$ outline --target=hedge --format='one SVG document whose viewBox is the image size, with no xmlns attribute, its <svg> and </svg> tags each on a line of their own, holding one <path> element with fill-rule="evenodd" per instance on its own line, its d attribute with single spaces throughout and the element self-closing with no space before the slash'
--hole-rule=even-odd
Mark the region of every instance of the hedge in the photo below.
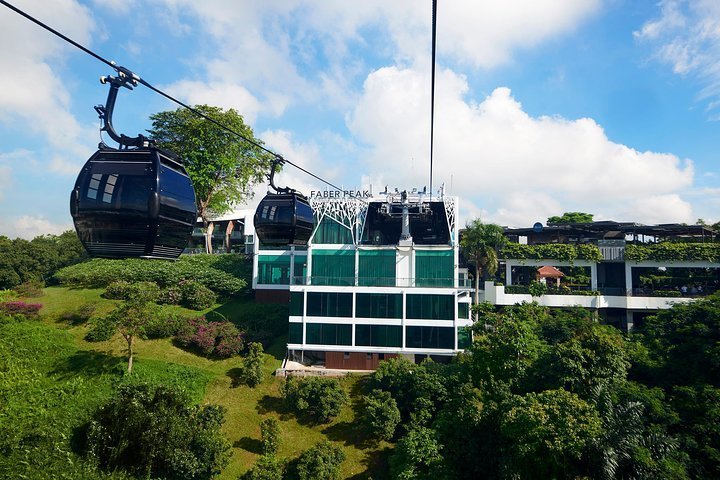
<svg viewBox="0 0 720 480">
<path fill-rule="evenodd" d="M 626 260 L 635 261 L 645 261 L 649 260 L 666 261 L 701 261 L 720 262 L 720 243 L 690 243 L 662 242 L 662 243 L 642 245 L 627 245 L 625 249 L 625 256 Z"/>
<path fill-rule="evenodd" d="M 505 246 L 500 252 L 500 258 L 505 259 L 552 259 L 571 262 L 578 259 L 593 261 L 599 261 L 603 259 L 602 254 L 596 245 L 588 244 L 581 244 L 577 245 L 569 244 L 543 244 L 531 245 L 511 243 Z"/>
<path fill-rule="evenodd" d="M 233 254 L 223 255 L 184 255 L 174 262 L 162 260 L 134 259 L 111 260 L 107 259 L 94 259 L 60 269 L 53 277 L 55 281 L 63 285 L 91 288 L 102 288 L 118 281 L 134 283 L 144 281 L 154 282 L 163 287 L 177 286 L 182 280 L 192 280 L 208 288 L 217 294 L 224 297 L 238 294 L 246 290 L 251 273 L 251 264 L 244 256 Z"/>
</svg>

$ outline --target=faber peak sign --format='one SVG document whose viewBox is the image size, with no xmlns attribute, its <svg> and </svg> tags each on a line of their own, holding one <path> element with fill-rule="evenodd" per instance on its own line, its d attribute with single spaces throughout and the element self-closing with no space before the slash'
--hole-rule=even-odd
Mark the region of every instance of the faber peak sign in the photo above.
<svg viewBox="0 0 720 480">
<path fill-rule="evenodd" d="M 323 191 L 315 190 L 310 190 L 310 198 L 317 199 L 351 198 L 371 198 L 372 196 L 370 190 L 321 190 Z"/>
</svg>

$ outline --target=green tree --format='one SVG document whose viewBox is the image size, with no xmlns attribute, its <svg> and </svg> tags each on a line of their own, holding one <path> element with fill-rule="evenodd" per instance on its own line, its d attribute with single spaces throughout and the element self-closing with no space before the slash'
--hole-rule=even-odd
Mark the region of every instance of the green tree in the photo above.
<svg viewBox="0 0 720 480">
<path fill-rule="evenodd" d="M 476 269 L 475 280 L 475 304 L 479 303 L 480 279 L 486 275 L 494 275 L 498 268 L 498 253 L 507 242 L 503 229 L 499 225 L 493 224 L 487 224 L 476 218 L 468 224 L 461 237 L 460 244 L 463 253 L 470 264 L 474 265 Z"/>
<path fill-rule="evenodd" d="M 280 428 L 277 419 L 273 417 L 269 417 L 261 422 L 260 427 L 261 431 L 262 455 L 274 455 L 278 452 L 280 444 Z"/>
<path fill-rule="evenodd" d="M 284 476 L 284 464 L 273 454 L 266 454 L 259 457 L 257 461 L 253 467 L 243 475 L 238 478 L 241 480 L 283 480 Z"/>
<path fill-rule="evenodd" d="M 566 212 L 561 216 L 552 216 L 547 219 L 547 224 L 550 225 L 570 224 L 577 223 L 592 223 L 593 221 L 594 214 L 592 214 L 581 212 Z"/>
<path fill-rule="evenodd" d="M 123 469 L 143 478 L 159 478 L 210 479 L 219 473 L 228 463 L 230 446 L 222 434 L 221 427 L 224 420 L 224 408 L 215 405 L 193 406 L 185 393 L 169 387 L 141 384 L 121 386 L 116 396 L 112 399 L 95 414 L 87 429 L 87 450 L 105 470 Z"/>
<path fill-rule="evenodd" d="M 306 415 L 312 420 L 318 423 L 327 423 L 339 414 L 342 408 L 348 402 L 348 395 L 336 379 L 320 377 L 310 377 L 299 379 L 290 376 L 281 388 L 283 396 L 289 407 L 300 415 Z"/>
<path fill-rule="evenodd" d="M 396 428 L 401 420 L 400 412 L 395 401 L 389 392 L 375 389 L 368 395 L 363 397 L 365 405 L 365 419 L 372 434 L 376 437 L 385 440 L 391 440 L 395 433 Z"/>
<path fill-rule="evenodd" d="M 340 447 L 328 441 L 323 441 L 302 453 L 297 463 L 297 472 L 299 480 L 335 480 L 339 478 L 340 472 L 340 467 L 346 456 Z"/>
<path fill-rule="evenodd" d="M 513 397 L 506 402 L 504 414 L 501 421 L 501 433 L 509 455 L 504 461 L 504 468 L 509 477 L 546 479 L 547 478 L 575 478 L 574 471 L 579 473 L 581 460 L 591 441 L 601 433 L 602 425 L 597 412 L 591 405 L 572 393 L 559 389 Z"/>
<path fill-rule="evenodd" d="M 438 441 L 434 430 L 424 427 L 410 429 L 397 444 L 393 454 L 390 459 L 390 471 L 392 478 L 404 480 L 443 478 L 439 475 L 443 458 L 441 454 L 442 447 Z"/>
<path fill-rule="evenodd" d="M 241 375 L 243 382 L 252 387 L 254 387 L 262 383 L 264 377 L 263 364 L 263 348 L 261 343 L 253 342 L 248 345 L 248 352 L 243 360 L 242 372 Z"/>
<path fill-rule="evenodd" d="M 251 198 L 253 185 L 262 182 L 271 165 L 273 157 L 257 147 L 184 108 L 162 112 L 151 115 L 152 129 L 148 130 L 150 136 L 156 140 L 159 146 L 166 148 L 180 155 L 195 188 L 198 213 L 207 229 L 209 216 L 227 213 L 235 205 Z M 233 109 L 224 110 L 218 107 L 203 105 L 193 107 L 205 115 L 252 140 L 258 144 L 262 144 L 261 140 L 256 139 L 250 126 L 246 125 L 241 115 Z M 206 245 L 209 250 L 211 243 L 211 233 L 206 231 Z"/>
<path fill-rule="evenodd" d="M 114 323 L 126 342 L 128 359 L 128 373 L 132 373 L 133 359 L 133 350 L 135 338 L 145 338 L 145 327 L 160 313 L 161 309 L 155 302 L 159 296 L 160 291 L 158 285 L 151 282 L 138 282 L 130 287 L 128 294 L 128 299 L 124 301 L 112 312 L 108 316 L 109 321 Z"/>
</svg>

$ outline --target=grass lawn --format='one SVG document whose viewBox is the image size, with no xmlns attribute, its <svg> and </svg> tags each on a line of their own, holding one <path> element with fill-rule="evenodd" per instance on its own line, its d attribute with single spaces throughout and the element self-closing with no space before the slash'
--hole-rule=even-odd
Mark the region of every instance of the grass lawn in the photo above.
<svg viewBox="0 0 720 480">
<path fill-rule="evenodd" d="M 97 312 L 110 311 L 115 302 L 101 298 L 102 290 L 49 287 L 44 296 L 33 300 L 43 304 L 42 326 L 63 336 L 65 345 L 50 362 L 54 366 L 40 369 L 42 375 L 59 385 L 81 378 L 99 387 L 88 389 L 96 400 L 80 404 L 87 411 L 109 396 L 118 381 L 149 381 L 175 384 L 188 389 L 199 402 L 219 404 L 227 409 L 224 431 L 232 446 L 232 459 L 219 478 L 235 479 L 252 466 L 260 451 L 260 422 L 269 415 L 279 419 L 282 440 L 279 456 L 290 460 L 323 438 L 336 442 L 342 447 L 347 457 L 342 466 L 342 478 L 385 478 L 386 466 L 390 445 L 386 443 L 374 444 L 357 419 L 362 410 L 359 400 L 365 383 L 361 377 L 342 378 L 342 384 L 350 394 L 352 401 L 332 423 L 324 425 L 312 425 L 290 413 L 284 407 L 279 391 L 282 380 L 271 375 L 279 367 L 285 352 L 285 337 L 276 337 L 265 356 L 266 380 L 255 388 L 233 385 L 232 372 L 243 364 L 241 357 L 222 360 L 209 360 L 177 347 L 169 340 L 138 340 L 135 348 L 134 371 L 131 376 L 124 375 L 124 342 L 119 335 L 106 342 L 91 343 L 84 339 L 88 327 L 83 324 L 74 324 L 63 318 L 63 314 L 89 302 L 96 304 Z M 243 297 L 205 311 L 211 318 L 214 311 L 242 327 L 251 327 L 256 318 L 265 313 L 281 318 L 274 306 L 257 306 L 251 299 Z M 282 323 L 273 328 L 278 332 L 286 328 Z M 189 315 L 199 313 L 180 309 Z M 90 394 L 84 390 L 79 395 Z M 88 415 L 82 411 L 83 420 Z"/>
</svg>

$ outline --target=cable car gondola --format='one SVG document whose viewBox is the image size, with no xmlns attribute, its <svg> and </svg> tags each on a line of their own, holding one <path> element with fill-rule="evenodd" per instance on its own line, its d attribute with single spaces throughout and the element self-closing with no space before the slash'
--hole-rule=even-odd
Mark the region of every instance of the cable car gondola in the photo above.
<svg viewBox="0 0 720 480">
<path fill-rule="evenodd" d="M 306 197 L 291 188 L 279 188 L 274 185 L 274 176 L 276 169 L 283 161 L 282 157 L 277 157 L 273 164 L 269 178 L 270 186 L 276 193 L 269 193 L 262 199 L 257 208 L 254 217 L 254 227 L 258 238 L 262 244 L 270 246 L 306 246 L 312 233 L 314 223 L 313 212 Z"/>
<path fill-rule="evenodd" d="M 110 90 L 105 107 L 95 107 L 104 123 L 102 130 L 120 145 L 120 149 L 113 149 L 102 143 L 81 170 L 71 194 L 70 209 L 78 236 L 89 254 L 94 257 L 113 258 L 133 257 L 175 259 L 181 254 L 190 239 L 197 216 L 194 190 L 191 181 L 178 157 L 171 152 L 156 147 L 153 141 L 142 136 L 132 137 L 117 134 L 112 125 L 112 114 L 119 87 L 131 88 L 138 84 L 134 74 L 118 66 L 118 78 L 110 76 L 101 78 L 102 83 L 110 82 Z"/>
</svg>

